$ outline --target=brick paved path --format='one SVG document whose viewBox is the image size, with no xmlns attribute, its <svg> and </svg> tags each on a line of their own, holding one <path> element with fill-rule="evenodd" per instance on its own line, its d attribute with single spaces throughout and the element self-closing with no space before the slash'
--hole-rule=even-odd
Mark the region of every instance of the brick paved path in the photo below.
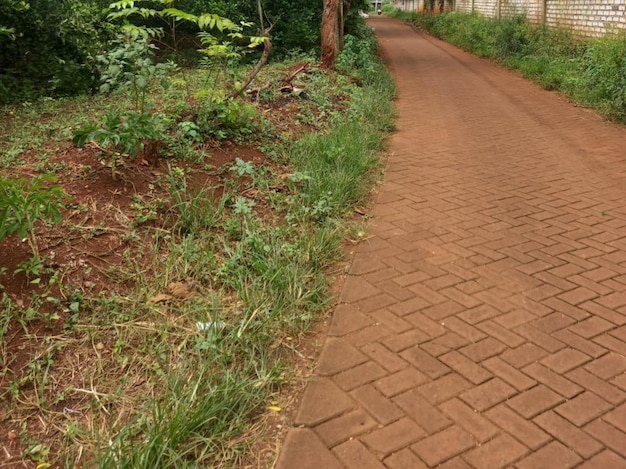
<svg viewBox="0 0 626 469">
<path fill-rule="evenodd" d="M 495 469 L 502 467 L 559 469 L 573 467 L 626 468 L 626 129 L 601 121 L 591 112 L 579 109 L 507 72 L 389 19 L 375 17 L 372 21 L 399 87 L 399 118 L 384 183 L 373 210 L 369 241 L 360 245 L 340 299 L 316 373 L 307 388 L 300 409 L 285 442 L 277 465 L 278 469 L 417 469 L 428 467 Z"/>
</svg>

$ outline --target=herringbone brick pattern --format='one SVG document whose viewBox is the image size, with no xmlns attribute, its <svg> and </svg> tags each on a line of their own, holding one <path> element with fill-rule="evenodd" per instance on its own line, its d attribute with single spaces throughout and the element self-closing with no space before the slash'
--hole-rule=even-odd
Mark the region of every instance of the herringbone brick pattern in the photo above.
<svg viewBox="0 0 626 469">
<path fill-rule="evenodd" d="M 389 19 L 376 18 L 372 21 L 399 87 L 399 124 L 391 143 L 387 172 L 372 213 L 371 238 L 360 246 L 341 295 L 315 377 L 310 382 L 277 464 L 279 469 L 335 468 L 356 469 L 485 468 L 625 468 L 626 458 L 626 131 L 539 89 L 512 74 Z"/>
</svg>

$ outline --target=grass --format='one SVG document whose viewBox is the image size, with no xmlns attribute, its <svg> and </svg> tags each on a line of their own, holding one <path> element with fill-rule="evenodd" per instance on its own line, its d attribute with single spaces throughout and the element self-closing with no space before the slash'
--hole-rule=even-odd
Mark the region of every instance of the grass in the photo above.
<svg viewBox="0 0 626 469">
<path fill-rule="evenodd" d="M 626 31 L 617 31 L 602 38 L 584 38 L 564 29 L 553 29 L 529 23 L 524 16 L 518 15 L 508 18 L 490 19 L 480 15 L 455 12 L 433 16 L 428 16 L 391 10 L 388 14 L 416 24 L 436 36 L 479 56 L 494 59 L 506 66 L 519 71 L 526 77 L 535 81 L 547 89 L 560 91 L 576 102 L 595 109 L 608 118 L 622 123 L 626 122 L 626 43 Z"/>
<path fill-rule="evenodd" d="M 12 422 L 21 422 L 20 438 L 25 447 L 23 459 L 62 467 L 147 468 L 236 467 L 249 457 L 250 448 L 255 442 L 254 424 L 274 406 L 281 386 L 293 379 L 289 358 L 304 333 L 333 303 L 328 287 L 345 239 L 363 235 L 349 220 L 354 208 L 364 203 L 379 174 L 379 156 L 387 132 L 393 127 L 394 85 L 383 66 L 376 61 L 371 39 L 367 43 L 351 42 L 345 53 L 359 58 L 362 67 L 354 68 L 344 56 L 343 76 L 314 69 L 306 76 L 308 97 L 300 103 L 300 111 L 314 119 L 317 132 L 296 138 L 278 128 L 268 130 L 275 139 L 259 139 L 270 158 L 264 166 L 237 161 L 223 173 L 224 185 L 220 191 L 190 184 L 192 174 L 174 157 L 159 183 L 169 189 L 169 198 L 154 205 L 150 198 L 134 197 L 134 226 L 128 213 L 128 238 L 137 242 L 120 265 L 99 268 L 122 288 L 93 295 L 60 279 L 59 305 L 67 309 L 62 341 L 32 326 L 36 321 L 22 321 L 23 310 L 5 294 L 0 333 L 5 335 L 9 322 L 21 320 L 29 345 L 41 348 L 30 360 L 29 374 L 19 382 L 14 381 L 1 396 Z M 25 147 L 31 135 L 36 140 L 32 149 L 48 148 L 50 141 L 65 143 L 73 128 L 123 102 L 93 98 L 78 98 L 12 108 L 10 132 L 3 134 L 0 148 Z M 162 112 L 174 122 L 185 113 L 176 103 L 180 96 L 170 90 L 161 98 Z M 63 116 L 32 128 L 32 135 L 24 130 L 37 114 L 32 108 Z M 28 428 L 34 417 L 46 422 L 56 436 L 45 440 Z M 0 167 L 12 165 L 25 155 L 17 151 L 15 157 L 0 157 Z M 280 76 L 289 64 L 279 64 L 265 73 Z M 79 226 L 72 227 L 75 233 L 88 233 Z M 71 112 L 85 105 L 89 112 Z M 150 225 L 136 217 L 150 217 Z M 37 322 L 45 315 L 36 312 Z"/>
</svg>

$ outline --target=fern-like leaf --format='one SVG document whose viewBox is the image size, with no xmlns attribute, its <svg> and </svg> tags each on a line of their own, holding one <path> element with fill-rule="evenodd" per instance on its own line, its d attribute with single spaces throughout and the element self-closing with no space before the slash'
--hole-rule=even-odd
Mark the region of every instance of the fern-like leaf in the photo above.
<svg viewBox="0 0 626 469">
<path fill-rule="evenodd" d="M 172 17 L 178 20 L 184 20 L 192 22 L 196 24 L 198 23 L 198 17 L 192 14 L 175 8 L 166 8 L 161 11 L 159 15 L 166 17 Z"/>
</svg>

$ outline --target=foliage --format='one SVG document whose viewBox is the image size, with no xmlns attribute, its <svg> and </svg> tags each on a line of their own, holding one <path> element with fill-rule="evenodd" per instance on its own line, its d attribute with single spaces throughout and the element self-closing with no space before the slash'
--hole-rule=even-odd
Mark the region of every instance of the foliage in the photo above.
<svg viewBox="0 0 626 469">
<path fill-rule="evenodd" d="M 237 140 L 243 137 L 249 136 L 259 129 L 258 118 L 256 109 L 253 105 L 228 98 L 213 97 L 212 99 L 204 99 L 199 107 L 197 117 L 197 124 L 200 134 L 206 138 L 215 138 L 219 140 L 232 139 Z"/>
<path fill-rule="evenodd" d="M 98 459 L 100 467 L 237 467 L 241 464 L 242 443 L 250 438 L 235 438 L 248 428 L 251 417 L 262 413 L 271 401 L 273 392 L 286 374 L 280 359 L 282 345 L 294 340 L 326 306 L 329 299 L 324 271 L 340 256 L 342 215 L 351 211 L 352 205 L 362 201 L 374 179 L 376 164 L 375 153 L 382 145 L 383 132 L 391 128 L 393 83 L 379 64 L 362 89 L 353 89 L 354 101 L 348 114 L 335 119 L 328 135 L 306 137 L 287 150 L 293 173 L 283 194 L 278 194 L 290 223 L 285 224 L 263 219 L 257 214 L 254 201 L 237 193 L 226 193 L 217 198 L 202 190 L 195 192 L 187 184 L 184 171 L 171 167 L 168 176 L 176 203 L 171 215 L 180 217 L 175 224 L 177 237 L 162 240 L 169 243 L 169 255 L 158 259 L 159 278 L 190 278 L 205 286 L 198 298 L 181 305 L 164 306 L 171 314 L 163 314 L 164 309 L 137 313 L 143 320 L 158 315 L 157 330 L 120 329 L 119 344 L 134 344 L 123 356 L 127 371 L 142 365 L 141 378 L 160 383 L 159 392 L 141 399 L 145 406 L 134 410 L 135 417 L 122 427 L 111 428 L 99 437 L 105 443 Z M 264 171 L 239 159 L 230 169 L 234 175 L 252 179 L 256 190 L 262 190 L 268 182 L 263 180 Z M 189 333 L 187 323 L 201 320 L 202 333 Z M 137 348 L 149 358 L 139 359 Z M 154 370 L 169 370 L 164 377 Z M 106 317 L 106 311 L 100 311 L 97 317 Z M 106 322 L 120 322 L 113 317 Z"/>
<path fill-rule="evenodd" d="M 0 102 L 11 102 L 39 97 L 43 95 L 62 95 L 82 93 L 93 89 L 97 81 L 97 70 L 95 57 L 103 46 L 108 31 L 101 24 L 100 10 L 93 1 L 77 0 L 51 1 L 32 0 L 3 0 L 0 4 L 0 45 Z"/>
<path fill-rule="evenodd" d="M 371 32 L 369 37 L 357 38 L 349 34 L 344 37 L 345 42 L 344 49 L 339 55 L 337 59 L 337 70 L 343 73 L 352 73 L 359 81 L 366 80 L 377 72 L 377 63 L 372 59 L 372 55 L 376 48 L 376 42 Z"/>
<path fill-rule="evenodd" d="M 278 55 L 283 55 L 297 51 L 302 51 L 306 52 L 319 50 L 320 26 L 322 14 L 322 2 L 304 2 L 293 0 L 273 0 L 263 2 L 264 13 L 268 21 L 274 25 L 272 32 L 272 42 Z M 211 11 L 232 19 L 236 22 L 254 20 L 258 30 L 260 29 L 255 1 L 245 0 L 183 0 L 179 8 L 198 14 L 204 11 Z"/>
<path fill-rule="evenodd" d="M 0 179 L 0 241 L 9 236 L 15 234 L 21 238 L 27 240 L 36 261 L 40 257 L 36 234 L 36 221 L 58 223 L 61 219 L 60 209 L 64 207 L 64 201 L 69 197 L 60 186 L 55 184 L 56 178 L 52 175 L 40 175 L 33 178 L 5 179 Z"/>
<path fill-rule="evenodd" d="M 148 38 L 141 36 L 134 37 L 128 32 L 119 37 L 115 42 L 116 46 L 105 54 L 97 58 L 104 68 L 101 77 L 102 84 L 100 88 L 100 92 L 107 93 L 117 89 L 130 92 L 134 111 L 140 113 L 146 112 L 152 105 L 146 101 L 150 85 L 157 79 L 163 87 L 167 87 L 167 76 L 173 69 L 172 64 L 155 63 L 154 54 L 156 47 L 148 42 Z"/>
<path fill-rule="evenodd" d="M 54 96 L 84 93 L 97 89 L 100 69 L 96 57 L 109 48 L 115 30 L 105 20 L 109 0 L 71 0 L 55 1 L 33 0 L 1 0 L 0 5 L 0 103 L 29 100 L 43 96 Z M 221 44 L 226 40 L 233 45 L 245 47 L 254 38 L 227 36 L 231 33 L 240 34 L 241 22 L 253 18 L 257 29 L 261 31 L 255 2 L 248 0 L 157 0 L 149 1 L 122 0 L 113 3 L 108 13 L 110 22 L 124 22 L 124 28 L 136 35 L 146 34 L 178 51 L 182 40 L 200 29 L 215 31 L 215 36 Z M 322 2 L 303 2 L 292 0 L 274 0 L 264 3 L 266 23 L 274 24 L 271 39 L 277 56 L 284 56 L 299 51 L 311 52 L 319 50 Z M 367 3 L 363 0 L 354 0 L 346 21 L 346 30 L 357 37 L 364 23 L 355 13 Z"/>
<path fill-rule="evenodd" d="M 371 186 L 378 162 L 376 154 L 382 145 L 382 132 L 387 132 L 393 129 L 393 108 L 392 101 L 395 95 L 395 86 L 382 65 L 371 58 L 366 63 L 373 69 L 365 83 L 367 92 L 354 94 L 352 106 L 347 116 L 340 117 L 331 123 L 328 133 L 307 135 L 298 141 L 289 151 L 290 161 L 304 177 L 293 183 L 300 187 L 299 201 L 294 206 L 291 218 L 296 220 L 301 217 L 320 223 L 325 223 L 334 218 L 345 214 L 345 209 L 361 203 Z"/>
<path fill-rule="evenodd" d="M 206 155 L 203 165 L 183 165 L 171 160 L 169 171 L 152 179 L 160 197 L 134 195 L 131 215 L 112 206 L 117 222 L 95 226 L 81 215 L 66 220 L 70 236 L 82 243 L 84 234 L 113 232 L 120 237 L 125 262 L 99 263 L 98 271 L 109 279 L 102 293 L 79 278 L 76 293 L 68 292 L 71 272 L 86 273 L 91 265 L 59 268 L 63 295 L 43 293 L 26 309 L 2 299 L 0 319 L 0 364 L 15 361 L 2 353 L 7 319 L 22 316 L 24 330 L 32 320 L 46 319 L 52 330 L 25 335 L 26 351 L 33 347 L 46 353 L 27 358 L 20 370 L 6 372 L 7 391 L 0 397 L 7 405 L 13 421 L 24 421 L 25 457 L 58 467 L 243 467 L 254 443 L 260 418 L 279 407 L 277 387 L 293 377 L 285 362 L 306 329 L 330 305 L 327 273 L 341 254 L 342 238 L 351 232 L 341 215 L 354 213 L 351 204 L 362 204 L 377 174 L 376 153 L 392 123 L 393 83 L 382 66 L 364 55 L 369 48 L 356 42 L 350 47 L 357 59 L 346 60 L 344 73 L 360 78 L 358 87 L 349 78 L 323 72 L 313 65 L 296 80 L 306 90 L 299 96 L 282 95 L 265 108 L 287 104 L 289 110 L 305 110 L 325 135 L 289 145 L 291 126 L 279 138 L 265 141 L 266 163 L 237 160 L 230 166 L 214 168 L 208 153 L 213 147 L 202 142 L 207 134 L 245 140 L 246 145 L 255 134 L 266 135 L 266 121 L 259 119 L 254 104 L 225 98 L 216 87 L 195 95 L 191 109 L 186 97 L 202 87 L 207 75 L 197 70 L 175 70 L 167 90 L 161 88 L 156 77 L 148 87 L 146 113 L 134 109 L 132 87 L 91 98 L 48 100 L 11 108 L 10 139 L 0 136 L 0 144 L 25 149 L 33 142 L 43 148 L 51 147 L 49 137 L 63 142 L 89 119 L 97 123 L 90 131 L 101 131 L 106 158 L 131 158 L 133 152 L 141 153 L 141 138 L 171 132 L 168 137 Z M 263 81 L 275 83 L 304 59 L 300 56 L 292 62 L 271 67 Z M 40 442 L 30 423 L 38 417 L 60 431 Z M 152 133 L 133 130 L 145 116 L 152 116 L 168 129 Z M 172 283 L 185 283 L 190 297 L 162 300 Z M 75 180 L 90 181 L 99 168 L 84 167 Z M 170 189 L 171 204 L 165 208 L 160 191 Z M 131 222 L 157 214 L 148 227 Z M 97 200 L 90 209 L 108 209 L 106 201 Z M 49 344 L 69 349 L 47 353 Z M 217 177 L 229 183 L 213 187 Z M 22 266 L 32 272 L 40 266 L 33 264 Z M 63 376 L 74 376 L 57 387 Z M 159 112 L 148 110 L 152 100 Z M 43 157 L 41 164 L 55 163 Z M 65 412 L 46 412 L 61 407 Z M 352 67 L 367 69 L 366 75 Z M 15 149 L 15 158 L 25 158 Z M 75 209 L 82 214 L 83 203 Z"/>
<path fill-rule="evenodd" d="M 105 92 L 115 90 L 130 92 L 134 111 L 122 113 L 109 113 L 102 126 L 91 124 L 77 131 L 74 136 L 74 143 L 82 147 L 88 141 L 97 142 L 104 151 L 115 177 L 115 170 L 121 158 L 127 154 L 134 158 L 143 150 L 145 140 L 163 139 L 165 127 L 159 117 L 148 112 L 153 105 L 147 99 L 151 84 L 158 80 L 164 89 L 168 84 L 167 75 L 174 67 L 170 64 L 156 63 L 154 57 L 155 45 L 150 41 L 163 33 L 161 29 L 134 25 L 127 21 L 135 17 L 147 18 L 158 17 L 172 20 L 171 29 L 175 28 L 178 22 L 187 22 L 195 25 L 201 30 L 199 34 L 202 44 L 200 51 L 211 61 L 229 65 L 243 54 L 242 50 L 255 48 L 264 42 L 267 38 L 254 36 L 244 37 L 243 32 L 248 23 L 236 24 L 227 18 L 211 13 L 197 15 L 171 7 L 173 0 L 159 0 L 155 2 L 121 0 L 110 5 L 109 20 L 126 20 L 115 48 L 98 58 L 104 66 L 100 91 Z M 180 129 L 186 136 L 198 141 L 204 135 L 222 139 L 253 132 L 255 112 L 253 107 L 225 98 L 216 75 L 210 80 L 212 89 L 208 91 L 208 106 L 201 107 L 197 122 L 181 123 Z M 246 46 L 237 46 L 234 41 L 244 41 Z M 156 2 L 158 9 L 151 8 Z"/>
<path fill-rule="evenodd" d="M 154 56 L 155 46 L 148 41 L 152 33 L 146 29 L 131 27 L 124 30 L 115 43 L 115 47 L 105 54 L 97 57 L 104 68 L 100 90 L 105 93 L 113 90 L 126 91 L 131 95 L 133 111 L 120 112 L 112 111 L 107 114 L 102 126 L 92 123 L 74 132 L 73 142 L 79 146 L 84 146 L 88 141 L 96 142 L 101 148 L 115 178 L 117 166 L 126 154 L 135 159 L 143 150 L 147 140 L 157 140 L 161 138 L 165 128 L 162 118 L 149 112 L 153 104 L 147 100 L 151 85 L 158 80 L 163 88 L 168 86 L 167 75 L 173 68 L 172 64 L 155 63 Z M 127 15 L 155 11 L 148 9 L 138 9 L 133 0 L 126 0 L 112 4 L 111 8 L 123 11 Z"/>
<path fill-rule="evenodd" d="M 111 168 L 113 177 L 115 178 L 116 168 L 125 155 L 130 155 L 134 160 L 144 149 L 146 140 L 157 140 L 161 137 L 165 127 L 162 120 L 158 115 L 133 111 L 118 113 L 113 111 L 107 114 L 102 127 L 91 124 L 77 131 L 74 136 L 73 141 L 77 146 L 84 146 L 88 141 L 96 142 L 102 149 Z"/>
<path fill-rule="evenodd" d="M 626 122 L 626 31 L 615 37 L 608 37 L 594 41 L 588 47 L 582 61 L 584 69 L 585 92 L 584 97 L 585 102 L 594 104 L 607 114 L 622 122 Z"/>
<path fill-rule="evenodd" d="M 192 25 L 200 31 L 199 37 L 203 46 L 199 51 L 209 57 L 231 58 L 241 56 L 241 51 L 246 47 L 252 50 L 265 42 L 266 38 L 261 36 L 244 36 L 244 28 L 253 24 L 243 21 L 238 24 L 227 18 L 214 13 L 204 12 L 197 14 L 177 8 L 173 8 L 174 0 L 156 0 L 152 1 L 140 0 L 123 0 L 112 3 L 109 7 L 111 11 L 107 17 L 112 21 L 124 19 L 123 30 L 133 37 L 153 38 L 167 34 L 173 38 L 178 27 L 182 24 Z M 167 24 L 167 29 L 159 28 L 152 28 L 142 24 L 136 25 L 132 22 L 137 17 L 144 19 L 154 17 L 164 20 Z M 174 47 L 177 47 L 174 38 Z M 245 47 L 239 47 L 244 43 Z"/>
</svg>

